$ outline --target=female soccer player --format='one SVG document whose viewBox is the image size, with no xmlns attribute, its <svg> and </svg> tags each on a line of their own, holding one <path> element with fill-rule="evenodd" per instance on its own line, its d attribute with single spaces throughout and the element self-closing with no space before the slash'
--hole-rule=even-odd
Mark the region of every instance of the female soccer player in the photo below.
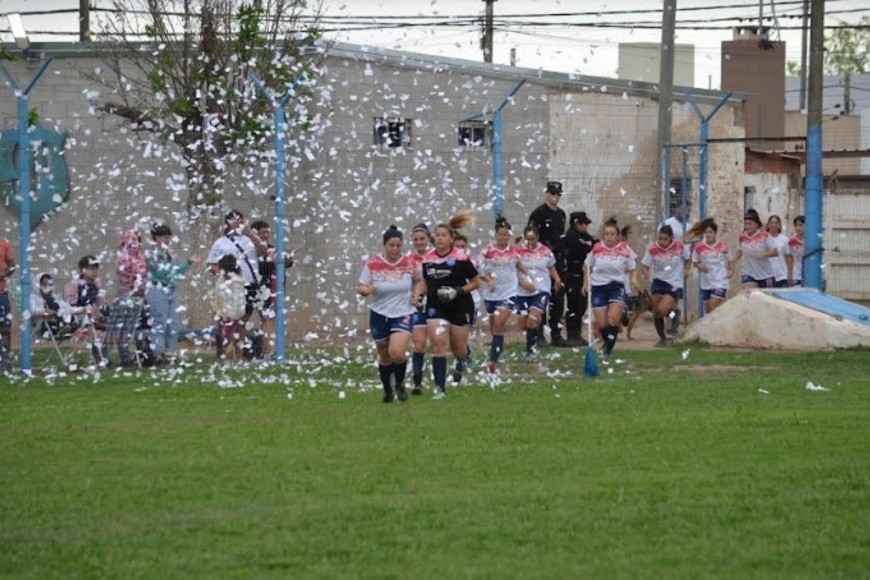
<svg viewBox="0 0 870 580">
<path fill-rule="evenodd" d="M 594 322 L 603 339 L 602 354 L 607 355 L 611 354 L 617 340 L 618 328 L 625 306 L 625 288 L 624 281 L 626 274 L 630 274 L 630 284 L 636 293 L 638 286 L 636 272 L 636 256 L 627 243 L 620 240 L 620 230 L 615 220 L 609 220 L 604 227 L 601 241 L 594 246 L 585 262 L 586 272 L 583 290 L 584 295 L 591 291 Z"/>
<path fill-rule="evenodd" d="M 774 242 L 768 233 L 762 229 L 762 224 L 757 212 L 751 208 L 746 211 L 744 218 L 744 229 L 738 238 L 739 247 L 733 260 L 732 266 L 742 259 L 741 278 L 742 289 L 767 288 L 774 287 L 774 268 L 770 258 L 776 256 L 778 252 Z"/>
<path fill-rule="evenodd" d="M 516 298 L 519 284 L 517 270 L 524 274 L 523 283 L 530 292 L 535 287 L 528 279 L 529 272 L 522 264 L 517 248 L 511 245 L 512 234 L 510 225 L 505 218 L 499 217 L 495 225 L 495 241 L 484 248 L 480 258 L 481 293 L 486 311 L 489 315 L 492 340 L 487 368 L 488 373 L 493 374 L 497 372 L 498 361 L 504 347 L 504 335 L 508 319 L 516 309 Z"/>
<path fill-rule="evenodd" d="M 456 359 L 465 360 L 472 301 L 471 292 L 478 288 L 480 283 L 478 273 L 469 257 L 452 246 L 456 230 L 470 225 L 472 217 L 471 211 L 467 210 L 456 214 L 446 223 L 439 224 L 434 231 L 434 248 L 424 256 L 422 264 L 423 287 L 426 292 L 426 306 L 428 337 L 432 353 L 433 376 L 436 386 L 435 399 L 446 397 L 447 353 L 449 347 Z"/>
<path fill-rule="evenodd" d="M 802 266 L 804 254 L 805 234 L 805 217 L 801 215 L 794 218 L 793 222 L 795 229 L 795 234 L 789 241 L 789 252 L 786 256 L 788 274 L 788 278 L 790 286 L 802 286 Z"/>
<path fill-rule="evenodd" d="M 520 283 L 517 294 L 517 302 L 520 328 L 526 332 L 526 361 L 532 361 L 536 356 L 537 330 L 551 297 L 551 290 L 561 291 L 563 284 L 555 265 L 556 261 L 551 249 L 540 242 L 539 232 L 535 225 L 529 224 L 524 231 L 524 242 L 517 247 L 521 263 L 529 273 L 525 278 L 526 284 Z"/>
<path fill-rule="evenodd" d="M 665 318 L 667 317 L 673 322 L 677 317 L 676 307 L 683 294 L 684 276 L 691 254 L 681 240 L 674 239 L 674 232 L 670 226 L 665 225 L 660 228 L 657 241 L 649 245 L 641 262 L 646 278 L 651 280 L 651 303 L 655 328 L 659 338 L 657 346 L 663 346 L 668 343 L 665 331 Z"/>
<path fill-rule="evenodd" d="M 782 223 L 780 217 L 776 215 L 771 215 L 768 219 L 766 226 L 766 230 L 775 244 L 777 249 L 778 254 L 770 259 L 774 268 L 774 287 L 788 287 L 787 261 L 787 257 L 789 250 L 789 239 L 786 235 L 782 233 Z"/>
<path fill-rule="evenodd" d="M 412 378 L 413 384 L 412 395 L 420 395 L 422 391 L 423 370 L 427 333 L 427 321 L 425 297 L 424 294 L 416 306 L 416 310 L 412 317 L 412 339 L 413 343 L 412 364 Z M 432 238 L 430 231 L 425 223 L 418 223 L 412 230 L 411 236 L 412 250 L 407 254 L 413 258 L 418 268 L 422 263 L 423 258 L 431 248 Z"/>
<path fill-rule="evenodd" d="M 695 244 L 692 254 L 692 261 L 700 273 L 700 281 L 701 295 L 706 313 L 710 313 L 725 301 L 732 271 L 728 246 L 724 241 L 717 238 L 718 232 L 718 226 L 711 217 L 702 222 L 703 239 Z"/>
<path fill-rule="evenodd" d="M 412 302 L 413 285 L 419 281 L 415 260 L 409 255 L 403 255 L 403 235 L 395 226 L 391 226 L 383 234 L 384 252 L 369 259 L 365 265 L 356 289 L 361 296 L 371 297 L 370 331 L 377 348 L 379 373 L 384 391 L 383 402 L 391 403 L 396 396 L 403 402 L 408 398 L 404 383 L 407 361 L 406 352 L 411 333 L 411 317 L 416 308 Z"/>
</svg>

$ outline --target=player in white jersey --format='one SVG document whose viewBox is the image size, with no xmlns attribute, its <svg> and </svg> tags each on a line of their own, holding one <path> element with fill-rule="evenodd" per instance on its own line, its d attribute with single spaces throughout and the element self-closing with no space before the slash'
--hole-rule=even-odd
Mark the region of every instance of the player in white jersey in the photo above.
<svg viewBox="0 0 870 580">
<path fill-rule="evenodd" d="M 583 295 L 592 292 L 591 299 L 595 324 L 603 339 L 602 354 L 609 355 L 615 346 L 618 335 L 618 329 L 625 307 L 626 294 L 624 282 L 626 274 L 630 275 L 632 288 L 636 291 L 638 287 L 636 273 L 636 260 L 633 252 L 626 242 L 620 240 L 620 231 L 616 220 L 610 220 L 604 225 L 601 241 L 595 245 L 585 261 L 586 273 L 584 281 Z"/>
<path fill-rule="evenodd" d="M 412 375 L 413 387 L 411 391 L 413 395 L 420 395 L 422 391 L 423 370 L 427 336 L 428 335 L 425 296 L 423 296 L 412 318 L 412 340 L 413 344 L 412 363 Z M 412 248 L 408 254 L 414 259 L 418 266 L 422 264 L 422 259 L 430 249 L 432 241 L 431 233 L 425 223 L 419 223 L 412 229 L 411 240 Z"/>
<path fill-rule="evenodd" d="M 706 314 L 711 312 L 725 301 L 732 272 L 728 245 L 722 240 L 718 239 L 718 226 L 712 218 L 708 218 L 701 223 L 703 234 L 703 239 L 695 244 L 692 255 L 692 261 L 700 273 L 700 282 L 701 296 Z"/>
<path fill-rule="evenodd" d="M 805 217 L 801 215 L 794 218 L 793 222 L 795 230 L 795 234 L 789 241 L 789 253 L 786 257 L 789 283 L 790 286 L 802 286 L 802 270 L 804 254 L 805 236 Z"/>
<path fill-rule="evenodd" d="M 733 260 L 733 265 L 742 260 L 741 277 L 742 289 L 767 288 L 774 287 L 774 269 L 770 258 L 776 256 L 778 251 L 773 241 L 768 233 L 762 229 L 762 224 L 757 212 L 751 208 L 746 211 L 744 218 L 744 229 L 738 238 L 739 247 Z"/>
<path fill-rule="evenodd" d="M 789 239 L 786 235 L 782 233 L 782 223 L 780 217 L 776 215 L 770 215 L 766 225 L 766 230 L 773 240 L 778 252 L 778 254 L 770 259 L 774 269 L 774 287 L 788 287 L 787 258 L 789 251 Z"/>
<path fill-rule="evenodd" d="M 526 360 L 532 360 L 536 357 L 537 329 L 551 297 L 551 289 L 561 292 L 562 282 L 555 265 L 556 261 L 551 249 L 541 243 L 537 227 L 530 223 L 524 230 L 524 241 L 516 248 L 521 262 L 528 273 L 518 287 L 517 298 L 519 325 L 526 335 Z"/>
<path fill-rule="evenodd" d="M 642 261 L 645 277 L 651 280 L 651 303 L 655 328 L 659 337 L 658 346 L 667 345 L 667 338 L 665 332 L 665 318 L 670 319 L 672 325 L 676 326 L 678 319 L 676 308 L 678 301 L 683 298 L 684 279 L 690 256 L 689 250 L 681 240 L 674 239 L 674 233 L 670 226 L 664 225 L 659 230 L 658 239 L 648 246 Z"/>
<path fill-rule="evenodd" d="M 357 294 L 371 298 L 370 331 L 377 348 L 379 374 L 384 390 L 383 402 L 392 402 L 397 395 L 400 401 L 408 399 L 404 383 L 407 361 L 406 352 L 411 333 L 411 316 L 417 310 L 412 301 L 414 283 L 419 283 L 418 265 L 411 255 L 403 255 L 403 235 L 394 225 L 383 233 L 384 252 L 367 260 L 356 288 Z"/>
<path fill-rule="evenodd" d="M 483 299 L 486 311 L 489 315 L 492 340 L 487 369 L 489 373 L 497 373 L 497 364 L 504 347 L 504 335 L 508 319 L 516 309 L 516 297 L 519 285 L 518 270 L 523 274 L 523 282 L 529 290 L 534 286 L 527 280 L 528 272 L 521 262 L 517 248 L 511 245 L 511 227 L 505 218 L 498 217 L 495 226 L 495 242 L 486 246 L 479 259 L 479 270 L 482 284 L 480 292 Z"/>
</svg>

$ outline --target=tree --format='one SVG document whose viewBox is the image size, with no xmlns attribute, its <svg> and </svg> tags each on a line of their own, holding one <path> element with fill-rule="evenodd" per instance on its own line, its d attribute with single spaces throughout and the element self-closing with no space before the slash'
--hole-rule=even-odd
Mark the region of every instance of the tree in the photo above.
<svg viewBox="0 0 870 580">
<path fill-rule="evenodd" d="M 825 40 L 825 64 L 826 74 L 843 75 L 844 89 L 843 114 L 850 114 L 852 106 L 851 92 L 851 75 L 860 74 L 870 71 L 870 17 L 864 16 L 859 23 L 863 27 L 835 29 Z"/>
<path fill-rule="evenodd" d="M 306 50 L 318 39 L 319 6 L 311 9 L 305 0 L 113 0 L 114 14 L 101 24 L 110 39 L 101 50 L 108 70 L 90 75 L 111 89 L 97 105 L 100 111 L 123 118 L 137 131 L 149 131 L 176 145 L 187 175 L 189 210 L 219 205 L 230 167 L 251 165 L 270 144 L 272 106 L 250 81 L 252 72 L 278 94 L 285 92 L 300 75 L 313 75 L 316 56 Z"/>
</svg>

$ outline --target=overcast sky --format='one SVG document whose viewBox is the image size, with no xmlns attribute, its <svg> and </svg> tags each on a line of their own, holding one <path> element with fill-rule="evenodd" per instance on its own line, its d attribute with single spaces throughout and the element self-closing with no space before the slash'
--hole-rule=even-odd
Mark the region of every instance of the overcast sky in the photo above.
<svg viewBox="0 0 870 580">
<path fill-rule="evenodd" d="M 661 23 L 661 14 L 662 2 L 655 0 L 613 0 L 600 2 L 575 0 L 497 0 L 495 4 L 496 27 L 494 61 L 507 64 L 511 49 L 515 49 L 517 64 L 521 66 L 602 76 L 617 76 L 618 46 L 620 42 L 661 42 L 661 32 L 653 27 Z M 401 27 L 353 32 L 329 32 L 329 36 L 343 41 L 455 57 L 481 60 L 479 26 L 462 17 L 482 16 L 485 5 L 482 0 L 325 0 L 323 14 L 328 17 L 372 17 L 363 21 L 371 26 L 389 25 Z M 678 20 L 690 27 L 721 26 L 724 30 L 678 29 L 676 42 L 695 45 L 695 86 L 719 88 L 720 42 L 732 38 L 730 27 L 736 22 L 719 20 L 725 18 L 745 18 L 747 23 L 758 21 L 760 0 L 677 0 Z M 769 25 L 774 15 L 780 27 L 778 36 L 786 42 L 787 60 L 800 61 L 800 31 L 786 29 L 800 26 L 801 0 L 762 0 L 763 13 Z M 870 0 L 826 0 L 826 24 L 857 23 L 863 15 L 870 17 Z M 79 0 L 0 0 L 0 13 L 53 9 L 77 9 Z M 76 14 L 49 16 L 24 16 L 28 30 L 77 30 Z M 580 22 L 591 24 L 636 23 L 633 28 L 601 28 L 568 26 Z M 324 24 L 327 29 L 345 27 L 349 23 L 329 20 Z M 427 17 L 401 21 L 384 19 L 396 16 Z M 579 16 L 536 16 L 556 13 L 587 13 Z M 64 38 L 34 36 L 34 40 L 60 40 Z M 108 6 L 108 0 L 91 0 L 98 6 Z M 620 11 L 647 11 L 624 14 L 613 14 Z M 11 41 L 9 34 L 4 32 L 1 39 Z M 5 18 L 0 27 L 6 29 Z"/>
</svg>

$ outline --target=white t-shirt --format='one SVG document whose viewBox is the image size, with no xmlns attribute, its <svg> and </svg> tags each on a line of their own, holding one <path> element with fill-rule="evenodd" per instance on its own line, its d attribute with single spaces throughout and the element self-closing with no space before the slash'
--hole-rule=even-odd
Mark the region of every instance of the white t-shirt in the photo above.
<svg viewBox="0 0 870 580">
<path fill-rule="evenodd" d="M 666 225 L 670 226 L 673 232 L 673 236 L 675 240 L 682 240 L 683 236 L 685 232 L 685 225 L 679 220 L 676 217 L 672 216 L 665 220 L 661 225 Z"/>
<path fill-rule="evenodd" d="M 555 265 L 555 258 L 551 250 L 542 243 L 538 243 L 537 247 L 533 249 L 528 247 L 525 241 L 516 247 L 519 257 L 525 267 L 530 273 L 535 290 L 531 292 L 519 286 L 516 294 L 519 296 L 532 296 L 538 293 L 543 292 L 550 293 L 552 284 L 549 268 Z"/>
<path fill-rule="evenodd" d="M 602 242 L 597 242 L 588 255 L 585 262 L 591 269 L 589 282 L 591 286 L 603 286 L 614 282 L 625 283 L 626 274 L 636 269 L 636 255 L 626 242 L 620 241 L 613 248 L 609 248 Z"/>
<path fill-rule="evenodd" d="M 411 293 L 417 270 L 417 262 L 409 255 L 403 255 L 396 263 L 390 263 L 383 255 L 379 254 L 367 260 L 360 277 L 359 283 L 375 286 L 376 291 L 372 298 L 370 307 L 375 312 L 387 318 L 398 318 L 412 314 L 415 310 L 415 306 L 411 302 Z"/>
<path fill-rule="evenodd" d="M 245 282 L 243 277 L 237 274 L 232 273 L 226 276 L 222 271 L 220 277 L 216 283 L 215 288 L 214 302 L 215 314 L 218 318 L 226 320 L 240 320 L 245 316 L 246 301 Z"/>
<path fill-rule="evenodd" d="M 704 290 L 727 289 L 729 285 L 727 273 L 727 266 L 729 259 L 729 250 L 727 244 L 722 240 L 718 240 L 711 245 L 702 240 L 695 244 L 692 256 L 692 262 L 706 266 L 707 270 L 700 273 L 700 287 Z"/>
<path fill-rule="evenodd" d="M 490 243 L 484 249 L 480 257 L 480 272 L 490 277 L 494 289 L 490 290 L 490 283 L 482 282 L 481 287 L 481 294 L 484 300 L 493 301 L 500 301 L 515 297 L 518 291 L 518 282 L 517 265 L 520 260 L 520 255 L 515 246 L 509 246 L 503 250 Z"/>
<path fill-rule="evenodd" d="M 259 284 L 260 280 L 256 248 L 253 243 L 247 236 L 236 234 L 222 236 L 215 241 L 209 251 L 206 261 L 208 265 L 216 265 L 224 255 L 233 255 L 236 259 L 246 285 Z"/>
<path fill-rule="evenodd" d="M 655 241 L 648 246 L 641 263 L 649 267 L 651 278 L 666 282 L 674 288 L 682 289 L 684 285 L 684 279 L 685 263 L 690 257 L 689 249 L 680 240 L 675 238 L 668 247 L 663 248 Z"/>
</svg>

